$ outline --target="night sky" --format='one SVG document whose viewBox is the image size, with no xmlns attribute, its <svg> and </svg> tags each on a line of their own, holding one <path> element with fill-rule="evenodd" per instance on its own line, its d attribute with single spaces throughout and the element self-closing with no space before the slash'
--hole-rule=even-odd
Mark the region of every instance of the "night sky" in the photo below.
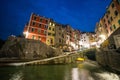
<svg viewBox="0 0 120 80">
<path fill-rule="evenodd" d="M 95 28 L 96 22 L 98 22 L 101 17 L 102 17 L 106 10 L 106 7 L 110 4 L 111 0 L 0 0 L 0 34 L 0 38 L 5 39 L 7 39 L 8 36 L 14 34 L 12 35 L 17 35 L 22 34 L 24 27 L 24 26 L 29 20 L 30 16 L 32 12 L 49 18 L 53 18 L 56 22 L 64 24 L 70 24 L 73 28 L 78 29 L 85 32 L 93 32 Z"/>
</svg>

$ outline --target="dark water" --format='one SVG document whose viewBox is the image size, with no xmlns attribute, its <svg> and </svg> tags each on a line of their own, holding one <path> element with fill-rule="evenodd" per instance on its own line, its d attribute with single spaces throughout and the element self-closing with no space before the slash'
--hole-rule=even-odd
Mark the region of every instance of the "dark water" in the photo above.
<svg viewBox="0 0 120 80">
<path fill-rule="evenodd" d="M 0 67 L 0 80 L 120 80 L 119 76 L 116 74 L 109 72 L 106 71 L 100 68 L 99 67 L 99 66 L 89 63 L 86 62 L 81 64 L 77 64 L 61 65 L 45 65 L 33 66 L 29 66 L 13 67 Z"/>
</svg>

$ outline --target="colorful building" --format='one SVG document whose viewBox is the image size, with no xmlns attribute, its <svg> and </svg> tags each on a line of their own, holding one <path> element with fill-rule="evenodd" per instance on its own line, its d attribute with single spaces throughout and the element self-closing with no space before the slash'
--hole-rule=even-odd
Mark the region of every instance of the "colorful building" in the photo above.
<svg viewBox="0 0 120 80">
<path fill-rule="evenodd" d="M 46 44 L 49 45 L 54 46 L 55 44 L 55 28 L 56 24 L 55 23 L 51 18 L 48 25 L 47 33 L 47 37 Z"/>
<path fill-rule="evenodd" d="M 120 0 L 112 0 L 109 6 L 108 6 L 104 15 L 97 24 L 96 27 L 95 31 L 97 36 L 97 41 L 99 45 L 103 42 L 115 31 L 120 27 Z"/>
<path fill-rule="evenodd" d="M 25 38 L 30 39 L 39 40 L 43 42 L 44 43 L 46 43 L 47 35 L 47 31 L 48 27 L 49 19 L 42 16 L 37 15 L 32 13 L 28 24 L 26 24 L 24 30 L 23 34 L 25 35 Z"/>
</svg>

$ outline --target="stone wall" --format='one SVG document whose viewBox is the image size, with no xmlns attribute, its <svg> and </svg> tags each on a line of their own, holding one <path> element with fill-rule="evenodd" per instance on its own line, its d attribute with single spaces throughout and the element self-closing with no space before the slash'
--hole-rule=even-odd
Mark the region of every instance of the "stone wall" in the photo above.
<svg viewBox="0 0 120 80">
<path fill-rule="evenodd" d="M 41 42 L 36 40 L 32 40 L 23 38 L 11 37 L 9 37 L 5 44 L 3 46 L 1 50 L 0 51 L 0 58 L 11 58 L 15 59 L 13 58 L 18 59 L 41 59 L 48 58 L 60 55 L 61 54 L 63 53 L 58 49 L 53 49 L 52 47 L 48 46 L 45 44 Z"/>
<path fill-rule="evenodd" d="M 120 48 L 116 48 L 116 46 L 114 38 L 115 35 L 119 35 L 120 33 L 120 28 L 118 28 L 115 32 L 111 34 L 111 36 L 107 39 L 109 42 L 108 46 L 103 47 L 102 45 L 100 48 L 101 49 L 97 49 L 96 56 L 96 58 L 97 62 L 103 66 L 107 66 L 118 71 L 120 71 L 120 52 L 118 52 L 118 49 Z"/>
<path fill-rule="evenodd" d="M 106 51 L 98 50 L 96 54 L 96 58 L 97 62 L 103 66 L 105 66 L 109 67 L 118 71 L 120 71 L 120 54 L 113 50 Z"/>
</svg>

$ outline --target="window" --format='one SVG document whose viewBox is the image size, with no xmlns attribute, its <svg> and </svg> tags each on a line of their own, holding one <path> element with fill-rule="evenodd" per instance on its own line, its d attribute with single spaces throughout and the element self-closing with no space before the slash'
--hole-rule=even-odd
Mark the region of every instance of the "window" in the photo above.
<svg viewBox="0 0 120 80">
<path fill-rule="evenodd" d="M 117 26 L 113 25 L 114 29 L 116 29 L 116 27 Z"/>
<path fill-rule="evenodd" d="M 60 44 L 61 43 L 61 39 L 59 39 Z"/>
<path fill-rule="evenodd" d="M 52 30 L 54 31 L 54 27 Z"/>
<path fill-rule="evenodd" d="M 106 18 L 108 18 L 108 15 L 106 15 Z"/>
<path fill-rule="evenodd" d="M 107 13 L 110 14 L 110 11 L 108 9 Z"/>
<path fill-rule="evenodd" d="M 35 26 L 35 22 L 32 22 L 32 26 Z"/>
<path fill-rule="evenodd" d="M 112 31 L 112 27 L 110 27 L 111 32 Z"/>
<path fill-rule="evenodd" d="M 110 17 L 110 20 L 113 21 L 113 19 L 114 18 Z"/>
<path fill-rule="evenodd" d="M 38 33 L 42 32 L 40 31 L 42 30 L 38 29 Z"/>
<path fill-rule="evenodd" d="M 114 8 L 114 4 L 112 3 L 111 7 L 112 5 L 112 8 Z"/>
<path fill-rule="evenodd" d="M 116 17 L 118 14 L 118 12 L 116 11 L 114 13 Z"/>
<path fill-rule="evenodd" d="M 47 28 L 49 27 L 45 25 L 46 30 Z"/>
<path fill-rule="evenodd" d="M 46 20 L 46 23 L 48 23 L 48 20 Z"/>
<path fill-rule="evenodd" d="M 34 20 L 36 20 L 36 16 L 34 16 Z"/>
<path fill-rule="evenodd" d="M 32 39 L 35 39 L 35 36 L 33 34 Z"/>
<path fill-rule="evenodd" d="M 55 34 L 52 35 L 55 36 Z"/>
<path fill-rule="evenodd" d="M 104 18 L 104 23 L 106 21 Z"/>
<path fill-rule="evenodd" d="M 46 31 L 44 31 L 44 34 L 46 34 Z"/>
<path fill-rule="evenodd" d="M 40 29 L 41 28 L 41 24 L 39 24 Z"/>
<path fill-rule="evenodd" d="M 42 22 L 42 18 L 41 17 L 40 22 Z"/>
<path fill-rule="evenodd" d="M 48 32 L 48 35 L 50 35 L 52 34 Z"/>
<path fill-rule="evenodd" d="M 33 28 L 31 30 L 33 33 L 35 29 Z"/>
<path fill-rule="evenodd" d="M 51 30 L 51 27 L 49 27 L 49 30 Z"/>
<path fill-rule="evenodd" d="M 120 18 L 118 21 L 118 22 L 120 26 Z"/>
<path fill-rule="evenodd" d="M 53 25 L 54 26 L 55 26 L 54 22 Z"/>
<path fill-rule="evenodd" d="M 110 24 L 110 21 L 108 19 L 108 24 Z"/>
<path fill-rule="evenodd" d="M 38 36 L 38 40 L 41 40 L 41 38 L 42 37 Z"/>
<path fill-rule="evenodd" d="M 120 0 L 117 0 L 117 4 L 120 4 Z"/>
</svg>

